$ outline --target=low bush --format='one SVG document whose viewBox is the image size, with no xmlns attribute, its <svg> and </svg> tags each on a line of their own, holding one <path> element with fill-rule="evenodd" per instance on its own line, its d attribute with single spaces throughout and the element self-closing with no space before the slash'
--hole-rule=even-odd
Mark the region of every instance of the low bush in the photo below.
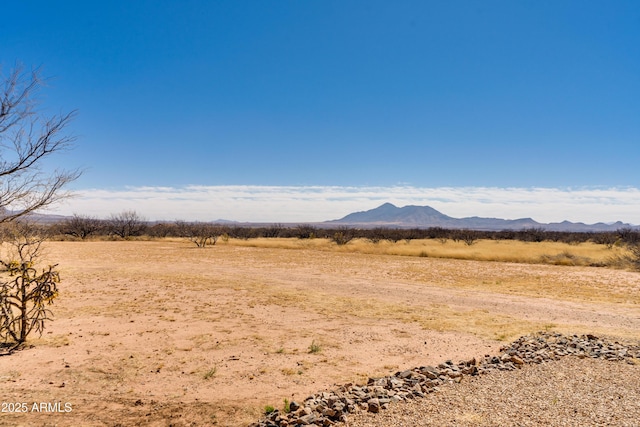
<svg viewBox="0 0 640 427">
<path fill-rule="evenodd" d="M 9 244 L 10 250 L 0 258 L 0 264 L 3 268 L 0 272 L 0 337 L 3 341 L 2 346 L 6 354 L 11 353 L 24 343 L 33 330 L 41 335 L 44 330 L 46 322 L 52 320 L 52 312 L 48 307 L 58 295 L 57 285 L 60 280 L 59 273 L 56 269 L 57 265 L 49 265 L 43 268 L 36 266 L 40 256 L 41 245 L 45 238 L 39 228 L 25 222 L 5 225 L 2 235 L 2 239 Z"/>
</svg>

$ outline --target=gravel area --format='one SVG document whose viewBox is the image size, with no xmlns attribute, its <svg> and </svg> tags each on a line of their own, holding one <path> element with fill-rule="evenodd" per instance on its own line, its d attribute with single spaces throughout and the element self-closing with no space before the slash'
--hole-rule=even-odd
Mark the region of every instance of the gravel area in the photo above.
<svg viewBox="0 0 640 427">
<path fill-rule="evenodd" d="M 495 372 L 485 376 L 465 377 L 461 383 L 442 385 L 439 391 L 420 399 L 390 405 L 389 409 L 376 414 L 360 411 L 348 416 L 347 427 L 412 426 L 640 426 L 640 365 L 623 362 L 616 362 L 570 356 L 540 364 L 527 365 L 515 371 Z"/>
<path fill-rule="evenodd" d="M 533 335 L 523 336 L 506 346 L 501 347 L 499 355 L 486 355 L 480 359 L 475 358 L 455 363 L 449 360 L 434 366 L 422 366 L 378 378 L 369 378 L 366 385 L 346 384 L 336 389 L 310 396 L 302 402 L 290 402 L 290 409 L 283 414 L 276 410 L 251 427 L 330 426 L 342 421 L 348 427 L 381 426 L 640 426 L 640 345 L 629 343 L 625 344 L 588 334 L 567 336 L 557 333 L 539 332 Z"/>
</svg>

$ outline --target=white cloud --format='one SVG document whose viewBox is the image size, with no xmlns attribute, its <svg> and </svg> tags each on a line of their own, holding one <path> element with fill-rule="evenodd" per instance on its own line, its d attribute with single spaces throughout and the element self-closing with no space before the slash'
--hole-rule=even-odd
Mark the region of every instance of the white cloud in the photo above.
<svg viewBox="0 0 640 427">
<path fill-rule="evenodd" d="M 455 187 L 422 188 L 404 185 L 383 187 L 295 186 L 192 186 L 181 187 L 134 187 L 117 190 L 91 189 L 77 191 L 76 196 L 57 206 L 51 213 L 68 214 L 75 213 L 106 217 L 110 214 L 132 209 L 151 220 L 173 220 L 178 219 L 206 221 L 220 219 L 257 222 L 315 222 L 339 218 L 351 212 L 372 209 L 385 202 L 391 202 L 398 206 L 412 205 L 428 205 L 452 217 L 482 216 L 510 219 L 530 217 L 540 222 L 578 221 L 587 223 L 621 221 L 640 225 L 640 188 L 523 188 Z"/>
</svg>

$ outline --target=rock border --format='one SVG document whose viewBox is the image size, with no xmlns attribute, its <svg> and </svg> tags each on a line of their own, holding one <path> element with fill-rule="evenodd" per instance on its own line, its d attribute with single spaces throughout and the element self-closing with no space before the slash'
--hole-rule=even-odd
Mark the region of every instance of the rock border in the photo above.
<svg viewBox="0 0 640 427">
<path fill-rule="evenodd" d="M 310 396 L 300 403 L 293 401 L 289 403 L 289 412 L 285 413 L 276 409 L 258 422 L 253 423 L 248 427 L 310 427 L 321 426 L 326 427 L 346 422 L 348 414 L 360 410 L 375 413 L 388 408 L 391 403 L 405 401 L 424 397 L 430 393 L 438 391 L 438 387 L 443 384 L 460 382 L 464 376 L 473 376 L 487 374 L 496 371 L 510 371 L 521 368 L 526 364 L 537 364 L 555 360 L 568 356 L 626 362 L 632 364 L 640 364 L 640 345 L 623 344 L 594 336 L 590 334 L 566 336 L 558 333 L 539 332 L 532 335 L 522 336 L 510 344 L 501 348 L 498 356 L 486 355 L 479 360 L 475 358 L 455 364 L 450 360 L 435 366 L 423 366 L 398 372 L 393 375 L 379 378 L 369 378 L 366 385 L 345 384 L 332 391 L 322 392 Z"/>
</svg>

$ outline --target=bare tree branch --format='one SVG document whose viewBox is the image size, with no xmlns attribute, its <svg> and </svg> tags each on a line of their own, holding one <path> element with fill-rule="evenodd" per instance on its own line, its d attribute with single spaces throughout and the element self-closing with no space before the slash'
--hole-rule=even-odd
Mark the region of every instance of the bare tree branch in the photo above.
<svg viewBox="0 0 640 427">
<path fill-rule="evenodd" d="M 43 117 L 36 111 L 37 102 L 35 96 L 44 83 L 38 68 L 28 73 L 23 71 L 22 67 L 18 66 L 5 78 L 0 99 L 0 223 L 11 221 L 36 210 L 46 207 L 69 195 L 61 189 L 79 177 L 81 172 L 77 170 L 59 170 L 46 174 L 42 172 L 43 163 L 52 155 L 70 148 L 75 141 L 75 137 L 66 133 L 66 128 L 77 112 Z"/>
<path fill-rule="evenodd" d="M 143 234 L 147 227 L 146 220 L 134 211 L 130 210 L 128 211 L 124 211 L 118 214 L 112 214 L 110 218 L 107 222 L 107 226 L 111 234 L 119 237 L 125 239 Z"/>
</svg>

